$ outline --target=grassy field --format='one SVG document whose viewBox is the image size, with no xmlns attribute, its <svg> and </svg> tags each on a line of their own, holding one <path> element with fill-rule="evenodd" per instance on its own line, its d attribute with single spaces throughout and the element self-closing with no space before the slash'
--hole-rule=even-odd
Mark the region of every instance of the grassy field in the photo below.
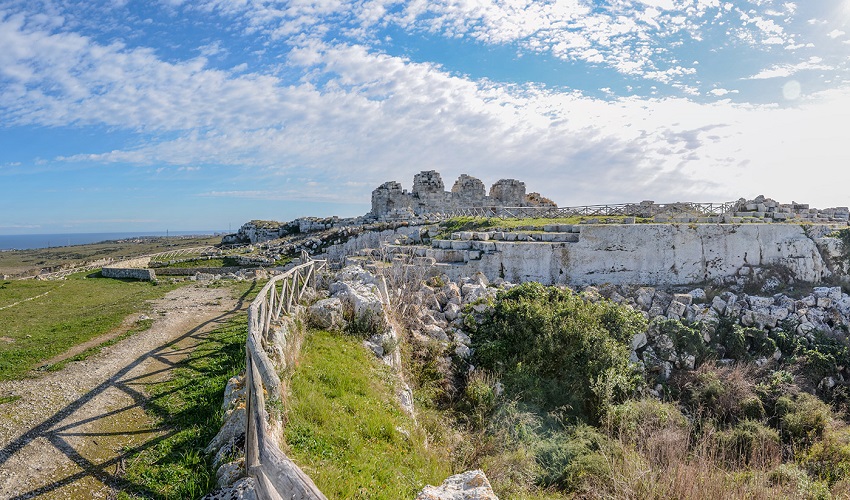
<svg viewBox="0 0 850 500">
<path fill-rule="evenodd" d="M 60 266 L 72 267 L 87 262 L 105 258 L 117 258 L 138 256 L 178 249 L 219 244 L 221 240 L 221 236 L 205 236 L 203 237 L 150 237 L 112 241 L 83 245 L 78 245 L 41 249 L 6 251 L 0 252 L 0 274 L 13 275 L 32 275 L 44 268 L 53 268 Z"/>
<path fill-rule="evenodd" d="M 291 458 L 300 465 L 329 499 L 388 499 L 411 498 L 426 484 L 440 484 L 450 473 L 451 461 L 436 448 L 426 448 L 424 435 L 410 418 L 400 410 L 394 391 L 394 377 L 386 366 L 381 364 L 355 338 L 324 332 L 314 332 L 307 337 L 299 364 L 292 378 L 285 436 Z"/>
<path fill-rule="evenodd" d="M 200 497 L 215 488 L 215 473 L 208 457 L 203 456 L 203 450 L 219 430 L 224 389 L 229 378 L 244 370 L 247 315 L 242 313 L 234 316 L 225 324 L 213 330 L 183 363 L 175 371 L 171 379 L 146 387 L 150 396 L 145 408 L 159 425 L 168 429 L 167 434 L 143 449 L 132 454 L 126 459 L 127 467 L 118 499 L 154 498 L 159 499 L 188 499 Z"/>
<path fill-rule="evenodd" d="M 178 285 L 154 285 L 148 282 L 125 281 L 102 278 L 88 278 L 82 273 L 60 281 L 8 280 L 0 282 L 0 368 L 0 380 L 7 380 L 26 376 L 43 362 L 73 346 L 118 329 L 128 314 L 143 311 L 147 300 L 161 297 Z"/>
</svg>

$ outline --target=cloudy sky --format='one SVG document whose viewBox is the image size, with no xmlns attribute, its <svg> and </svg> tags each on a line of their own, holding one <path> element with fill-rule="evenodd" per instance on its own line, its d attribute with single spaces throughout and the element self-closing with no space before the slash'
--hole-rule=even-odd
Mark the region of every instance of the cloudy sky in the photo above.
<svg viewBox="0 0 850 500">
<path fill-rule="evenodd" d="M 254 218 L 286 220 L 305 215 L 359 215 L 368 211 L 371 189 L 387 180 L 398 180 L 409 190 L 416 171 L 437 169 L 449 188 L 461 172 L 480 177 L 488 186 L 500 178 L 517 178 L 564 206 L 611 202 L 725 201 L 764 194 L 783 202 L 806 202 L 821 208 L 850 204 L 850 0 L 795 1 L 771 0 L 410 0 L 0 0 L 0 234 L 132 230 L 233 229 Z"/>
</svg>

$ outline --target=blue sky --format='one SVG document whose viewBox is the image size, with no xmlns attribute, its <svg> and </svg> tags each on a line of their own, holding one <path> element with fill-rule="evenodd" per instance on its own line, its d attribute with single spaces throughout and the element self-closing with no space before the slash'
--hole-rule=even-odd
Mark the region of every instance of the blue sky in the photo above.
<svg viewBox="0 0 850 500">
<path fill-rule="evenodd" d="M 823 207 L 850 205 L 850 0 L 813 1 L 621 0 L 604 1 L 448 0 L 145 0 L 0 0 L 0 234 L 148 230 L 233 229 L 254 218 L 285 220 L 307 215 L 359 215 L 368 211 L 371 189 L 387 180 L 398 180 L 409 189 L 416 171 L 437 169 L 449 187 L 462 172 L 479 177 L 488 185 L 502 178 L 517 178 L 562 205 L 641 201 L 726 201 L 763 194 L 784 202 L 796 201 Z"/>
</svg>

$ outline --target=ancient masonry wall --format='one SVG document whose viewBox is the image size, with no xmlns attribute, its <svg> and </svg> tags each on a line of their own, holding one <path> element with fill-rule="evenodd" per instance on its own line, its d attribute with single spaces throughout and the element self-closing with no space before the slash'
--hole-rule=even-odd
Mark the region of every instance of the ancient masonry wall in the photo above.
<svg viewBox="0 0 850 500">
<path fill-rule="evenodd" d="M 152 281 L 156 280 L 156 273 L 151 269 L 127 268 L 102 268 L 102 275 L 107 278 L 128 279 L 136 279 L 146 281 Z"/>
<path fill-rule="evenodd" d="M 147 281 L 152 281 L 157 279 L 154 270 L 145 268 L 150 264 L 150 257 L 142 257 L 144 258 L 131 259 L 119 262 L 112 266 L 103 267 L 101 272 L 103 276 L 108 278 L 129 279 L 137 279 Z"/>
<path fill-rule="evenodd" d="M 796 280 L 812 283 L 821 282 L 835 272 L 843 275 L 847 271 L 839 238 L 825 237 L 833 229 L 828 226 L 803 227 L 795 224 L 714 224 L 710 225 L 641 224 L 637 225 L 590 225 L 574 226 L 579 232 L 523 234 L 498 233 L 461 233 L 456 240 L 432 240 L 432 248 L 423 251 L 423 256 L 432 258 L 453 280 L 480 271 L 490 279 L 503 278 L 512 282 L 537 281 L 546 284 L 596 285 L 605 283 L 619 284 L 683 285 L 709 282 L 716 279 L 739 275 L 753 268 L 778 267 Z M 513 241 L 504 241 L 509 234 Z"/>
<path fill-rule="evenodd" d="M 446 191 L 443 181 L 439 173 L 433 170 L 420 172 L 414 176 L 413 188 L 411 192 L 404 190 L 399 182 L 393 181 L 384 183 L 372 192 L 372 208 L 370 215 L 379 220 L 383 220 L 435 213 L 442 213 L 460 208 L 487 207 L 555 206 L 554 202 L 536 193 L 526 193 L 526 187 L 523 182 L 513 179 L 501 179 L 491 186 L 488 195 L 483 181 L 463 173 L 454 184 L 450 191 Z"/>
</svg>

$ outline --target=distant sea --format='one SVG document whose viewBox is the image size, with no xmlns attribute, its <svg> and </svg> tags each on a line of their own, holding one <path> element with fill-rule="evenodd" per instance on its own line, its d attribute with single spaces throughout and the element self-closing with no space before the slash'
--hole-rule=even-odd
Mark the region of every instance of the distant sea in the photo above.
<svg viewBox="0 0 850 500">
<path fill-rule="evenodd" d="M 154 236 L 174 236 L 205 235 L 226 234 L 226 231 L 170 231 L 166 232 L 127 232 L 105 233 L 83 233 L 49 234 L 5 235 L 0 235 L 0 250 L 9 250 L 14 249 L 21 250 L 89 244 L 110 240 L 129 239 L 127 238 Z"/>
</svg>

